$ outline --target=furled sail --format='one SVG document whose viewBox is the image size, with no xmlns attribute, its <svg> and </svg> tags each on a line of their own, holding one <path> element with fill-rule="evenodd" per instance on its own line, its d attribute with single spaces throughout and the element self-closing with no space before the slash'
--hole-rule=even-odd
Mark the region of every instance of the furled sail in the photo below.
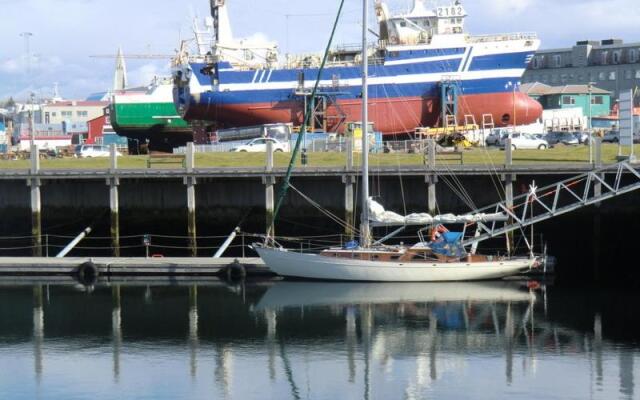
<svg viewBox="0 0 640 400">
<path fill-rule="evenodd" d="M 507 221 L 507 216 L 502 213 L 487 214 L 483 213 L 461 215 L 447 214 L 437 215 L 433 216 L 427 213 L 414 213 L 404 216 L 391 211 L 386 211 L 383 206 L 371 198 L 368 199 L 369 215 L 372 223 L 386 225 L 430 225 L 437 224 L 460 223 Z"/>
</svg>

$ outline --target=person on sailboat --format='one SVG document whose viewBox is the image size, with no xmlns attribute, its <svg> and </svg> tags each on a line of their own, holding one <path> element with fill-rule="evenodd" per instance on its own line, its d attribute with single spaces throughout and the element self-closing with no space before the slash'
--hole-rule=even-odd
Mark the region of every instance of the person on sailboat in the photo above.
<svg viewBox="0 0 640 400">
<path fill-rule="evenodd" d="M 441 240 L 442 238 L 442 234 L 448 232 L 449 232 L 449 230 L 441 224 L 440 224 L 433 228 L 431 236 L 431 242 L 435 242 Z"/>
</svg>

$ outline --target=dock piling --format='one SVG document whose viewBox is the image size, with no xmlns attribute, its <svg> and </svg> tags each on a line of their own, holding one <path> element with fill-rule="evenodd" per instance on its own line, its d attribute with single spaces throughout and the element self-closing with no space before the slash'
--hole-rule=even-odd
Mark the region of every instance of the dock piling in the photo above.
<svg viewBox="0 0 640 400">
<path fill-rule="evenodd" d="M 189 246 L 192 257 L 197 257 L 197 243 L 196 220 L 196 199 L 195 192 L 196 178 L 192 176 L 195 166 L 195 150 L 193 142 L 188 142 L 186 152 L 185 167 L 187 175 L 184 179 L 184 183 L 187 187 L 187 197 L 188 219 L 188 228 Z"/>
<path fill-rule="evenodd" d="M 437 215 L 437 208 L 436 185 L 438 181 L 437 176 L 435 173 L 436 161 L 436 141 L 432 139 L 428 141 L 427 148 L 427 156 L 426 165 L 428 169 L 431 173 L 424 178 L 427 184 L 428 197 L 427 201 L 428 211 L 431 215 Z"/>
<path fill-rule="evenodd" d="M 266 166 L 265 171 L 267 174 L 263 176 L 262 180 L 265 187 L 265 199 L 266 221 L 266 233 L 267 237 L 273 237 L 275 234 L 274 220 L 275 200 L 274 194 L 275 178 L 272 174 L 274 164 L 273 155 L 273 144 L 271 141 L 267 141 L 266 154 Z"/>
<path fill-rule="evenodd" d="M 517 177 L 508 171 L 503 177 L 505 193 L 505 204 L 509 210 L 513 210 L 513 201 L 514 197 L 513 188 L 513 183 Z M 507 137 L 505 140 L 505 169 L 510 170 L 513 165 L 513 158 L 511 137 Z M 513 232 L 508 232 L 506 235 L 506 240 L 507 250 L 509 254 L 514 250 L 514 239 Z M 506 224 L 510 224 L 514 221 L 510 217 Z"/>
<path fill-rule="evenodd" d="M 594 163 L 593 168 L 600 168 L 602 165 L 602 138 L 597 137 L 594 142 L 595 146 L 595 152 Z M 594 179 L 593 184 L 594 196 L 598 196 L 602 195 L 602 183 Z M 600 207 L 601 203 L 599 202 L 595 204 L 596 207 Z M 604 174 L 601 175 L 601 177 L 604 178 Z"/>
<path fill-rule="evenodd" d="M 346 142 L 346 166 L 345 166 L 347 174 L 344 175 L 342 180 L 345 187 L 345 223 L 346 221 L 345 232 L 346 236 L 353 241 L 355 233 L 353 229 L 354 223 L 354 189 L 355 177 L 350 174 L 353 170 L 354 165 L 353 158 L 353 137 L 351 136 Z"/>
<path fill-rule="evenodd" d="M 41 182 L 38 176 L 40 169 L 40 162 L 38 145 L 32 143 L 30 150 L 30 177 L 28 181 L 28 186 L 30 186 L 30 193 L 32 218 L 33 257 L 42 257 L 42 232 L 41 199 L 41 192 L 40 190 Z"/>
<path fill-rule="evenodd" d="M 115 257 L 120 257 L 119 216 L 119 179 L 116 175 L 117 167 L 117 152 L 115 144 L 110 144 L 110 169 L 109 171 L 111 176 L 107 180 L 107 184 L 109 187 L 110 211 L 111 215 L 110 222 L 110 228 L 112 255 Z"/>
</svg>

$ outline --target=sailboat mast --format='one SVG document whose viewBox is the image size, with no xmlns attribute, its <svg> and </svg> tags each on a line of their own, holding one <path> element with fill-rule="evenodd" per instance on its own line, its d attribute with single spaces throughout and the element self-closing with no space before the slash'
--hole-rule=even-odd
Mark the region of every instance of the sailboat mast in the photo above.
<svg viewBox="0 0 640 400">
<path fill-rule="evenodd" d="M 360 239 L 362 247 L 368 247 L 370 244 L 369 209 L 368 211 L 369 186 L 368 159 L 369 150 L 368 141 L 368 60 L 367 45 L 368 23 L 368 4 L 367 0 L 363 0 L 363 12 L 362 55 L 362 118 L 361 122 L 362 142 L 362 192 L 361 207 L 362 211 L 361 218 Z"/>
</svg>

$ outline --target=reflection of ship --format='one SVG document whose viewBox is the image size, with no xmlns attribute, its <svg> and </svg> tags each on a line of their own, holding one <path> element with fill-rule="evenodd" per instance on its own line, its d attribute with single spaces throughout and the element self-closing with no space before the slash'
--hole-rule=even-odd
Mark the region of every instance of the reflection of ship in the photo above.
<svg viewBox="0 0 640 400">
<path fill-rule="evenodd" d="M 309 282 L 281 281 L 270 287 L 257 304 L 257 308 L 280 308 L 292 306 L 310 306 L 364 304 L 402 303 L 411 302 L 459 302 L 466 301 L 489 302 L 515 302 L 530 301 L 533 296 L 529 292 L 520 288 L 520 283 L 511 281 L 442 283 L 358 283 L 336 282 L 331 283 Z"/>
<path fill-rule="evenodd" d="M 467 15 L 459 0 L 450 6 L 427 10 L 422 0 L 414 0 L 413 10 L 405 15 L 391 15 L 385 4 L 376 1 L 376 11 L 379 24 L 379 40 L 377 45 L 368 49 L 371 76 L 369 93 L 371 110 L 370 116 L 377 130 L 387 134 L 412 132 L 416 126 L 434 126 L 445 122 L 446 115 L 456 115 L 459 122 L 471 114 L 479 125 L 490 115 L 497 125 L 533 123 L 542 113 L 541 105 L 515 89 L 528 63 L 540 44 L 535 34 L 519 34 L 471 36 L 464 32 L 464 20 Z M 176 87 L 174 94 L 177 109 L 186 120 L 205 120 L 229 126 L 241 126 L 265 123 L 290 122 L 299 125 L 302 121 L 305 103 L 311 100 L 316 106 L 316 122 L 329 131 L 342 131 L 346 122 L 358 121 L 361 107 L 361 47 L 336 49 L 330 54 L 329 63 L 321 74 L 320 92 L 315 99 L 309 99 L 309 90 L 319 73 L 320 57 L 314 56 L 287 57 L 286 63 L 278 63 L 277 47 L 259 46 L 233 41 L 224 0 L 212 0 L 212 7 L 219 31 L 210 62 L 203 63 L 186 63 L 174 72 Z M 443 113 L 443 103 L 451 109 Z M 255 53 L 259 50 L 264 52 L 260 57 Z"/>
</svg>

